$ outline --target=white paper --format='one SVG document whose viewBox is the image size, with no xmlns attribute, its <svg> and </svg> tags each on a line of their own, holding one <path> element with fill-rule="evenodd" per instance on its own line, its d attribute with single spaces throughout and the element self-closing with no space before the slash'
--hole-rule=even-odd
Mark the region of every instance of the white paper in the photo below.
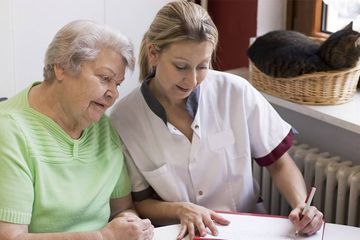
<svg viewBox="0 0 360 240">
<path fill-rule="evenodd" d="M 293 225 L 287 218 L 267 215 L 236 214 L 220 213 L 226 218 L 232 222 L 227 226 L 217 225 L 219 233 L 218 236 L 212 236 L 210 233 L 206 235 L 206 239 L 228 239 L 235 240 L 239 239 L 254 240 L 285 240 L 294 239 L 320 240 L 322 239 L 324 224 L 322 226 L 320 230 L 315 234 L 309 237 L 303 236 L 298 236 L 295 238 L 295 230 Z M 168 240 L 175 239 L 180 230 L 180 224 L 156 228 L 155 229 L 154 240 Z"/>
<path fill-rule="evenodd" d="M 155 228 L 154 231 L 154 235 L 153 240 L 175 240 L 180 231 L 180 224 L 174 224 L 176 225 L 171 225 L 160 227 Z M 187 236 L 185 239 L 185 240 L 189 240 Z"/>
<path fill-rule="evenodd" d="M 309 237 L 300 235 L 295 238 L 295 230 L 293 225 L 288 218 L 266 215 L 237 214 L 227 214 L 223 213 L 222 215 L 232 222 L 227 226 L 217 225 L 219 232 L 218 236 L 213 236 L 207 233 L 206 238 L 221 239 L 236 239 L 259 240 L 283 240 L 296 239 L 319 240 L 323 239 L 322 238 L 324 224 L 322 227 L 317 233 Z"/>
</svg>

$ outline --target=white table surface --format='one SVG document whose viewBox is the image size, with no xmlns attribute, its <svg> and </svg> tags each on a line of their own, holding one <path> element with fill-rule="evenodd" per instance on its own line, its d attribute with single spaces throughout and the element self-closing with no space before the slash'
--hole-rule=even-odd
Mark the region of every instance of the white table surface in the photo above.
<svg viewBox="0 0 360 240">
<path fill-rule="evenodd" d="M 343 225 L 328 223 L 325 224 L 323 240 L 360 240 L 360 228 L 358 227 L 354 227 Z M 173 225 L 164 227 L 157 228 L 155 229 L 154 240 L 170 240 L 174 239 L 175 240 L 178 233 L 180 229 L 180 225 L 178 223 L 177 225 Z M 233 238 L 236 240 L 236 237 Z"/>
<path fill-rule="evenodd" d="M 360 240 L 360 228 L 358 227 L 354 227 L 343 225 L 328 223 L 325 224 L 324 236 L 323 240 L 343 240 L 341 239 L 348 240 Z"/>
</svg>

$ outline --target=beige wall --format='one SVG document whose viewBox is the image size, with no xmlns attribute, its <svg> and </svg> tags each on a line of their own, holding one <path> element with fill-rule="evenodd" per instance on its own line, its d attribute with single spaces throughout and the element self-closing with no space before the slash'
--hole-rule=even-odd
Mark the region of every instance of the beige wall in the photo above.
<svg viewBox="0 0 360 240">
<path fill-rule="evenodd" d="M 0 27 L 1 31 L 0 46 L 0 70 L 1 74 L 0 83 L 0 96 L 10 97 L 30 84 L 35 81 L 42 81 L 42 77 L 43 59 L 47 46 L 58 29 L 68 22 L 77 19 L 89 19 L 106 24 L 126 34 L 133 42 L 136 48 L 137 54 L 142 35 L 145 31 L 156 13 L 162 6 L 170 0 L 99 0 L 63 0 L 59 1 L 51 0 L 0 0 Z M 138 69 L 136 68 L 135 72 L 129 76 L 120 90 L 122 96 L 131 91 L 137 84 Z"/>
</svg>

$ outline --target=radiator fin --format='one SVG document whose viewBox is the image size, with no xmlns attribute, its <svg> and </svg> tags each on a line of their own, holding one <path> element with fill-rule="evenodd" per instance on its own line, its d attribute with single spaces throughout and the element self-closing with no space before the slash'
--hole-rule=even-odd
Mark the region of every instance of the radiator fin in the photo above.
<svg viewBox="0 0 360 240">
<path fill-rule="evenodd" d="M 308 189 L 315 185 L 317 189 L 313 202 L 314 205 L 324 213 L 324 218 L 326 222 L 360 227 L 360 165 L 355 165 L 350 161 L 345 160 L 338 156 L 334 156 L 327 152 L 320 152 L 318 148 L 313 148 L 306 144 L 296 144 L 289 149 L 289 153 L 304 176 L 305 182 Z M 253 166 L 254 178 L 258 181 L 261 191 L 261 195 L 264 201 L 264 205 L 270 214 L 287 216 L 291 211 L 290 207 L 273 184 L 269 173 L 266 168 L 261 168 L 254 161 Z"/>
</svg>

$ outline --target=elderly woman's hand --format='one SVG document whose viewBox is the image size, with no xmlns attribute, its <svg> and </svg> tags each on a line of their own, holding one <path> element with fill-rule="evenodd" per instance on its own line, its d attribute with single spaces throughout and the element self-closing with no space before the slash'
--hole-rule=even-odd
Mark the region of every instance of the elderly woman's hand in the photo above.
<svg viewBox="0 0 360 240">
<path fill-rule="evenodd" d="M 290 212 L 289 217 L 290 221 L 294 224 L 296 230 L 301 234 L 308 235 L 308 236 L 313 234 L 317 232 L 321 227 L 323 223 L 323 213 L 319 211 L 316 207 L 312 206 L 307 209 L 302 216 L 302 212 L 305 207 L 305 203 L 302 203 L 295 208 Z"/>
<path fill-rule="evenodd" d="M 153 232 L 154 228 L 149 219 L 141 219 L 134 214 L 130 214 L 119 217 L 116 217 L 103 228 L 100 231 L 103 240 L 149 240 L 153 238 Z"/>
<path fill-rule="evenodd" d="M 187 231 L 189 235 L 189 240 L 194 238 L 196 229 L 201 236 L 206 236 L 206 228 L 210 228 L 209 229 L 213 235 L 217 235 L 217 229 L 215 223 L 223 225 L 227 225 L 231 222 L 224 218 L 219 214 L 211 210 L 204 207 L 199 206 L 192 203 L 184 202 L 178 210 L 177 215 L 180 220 L 181 228 L 180 232 L 177 237 L 178 240 L 185 237 Z"/>
</svg>

